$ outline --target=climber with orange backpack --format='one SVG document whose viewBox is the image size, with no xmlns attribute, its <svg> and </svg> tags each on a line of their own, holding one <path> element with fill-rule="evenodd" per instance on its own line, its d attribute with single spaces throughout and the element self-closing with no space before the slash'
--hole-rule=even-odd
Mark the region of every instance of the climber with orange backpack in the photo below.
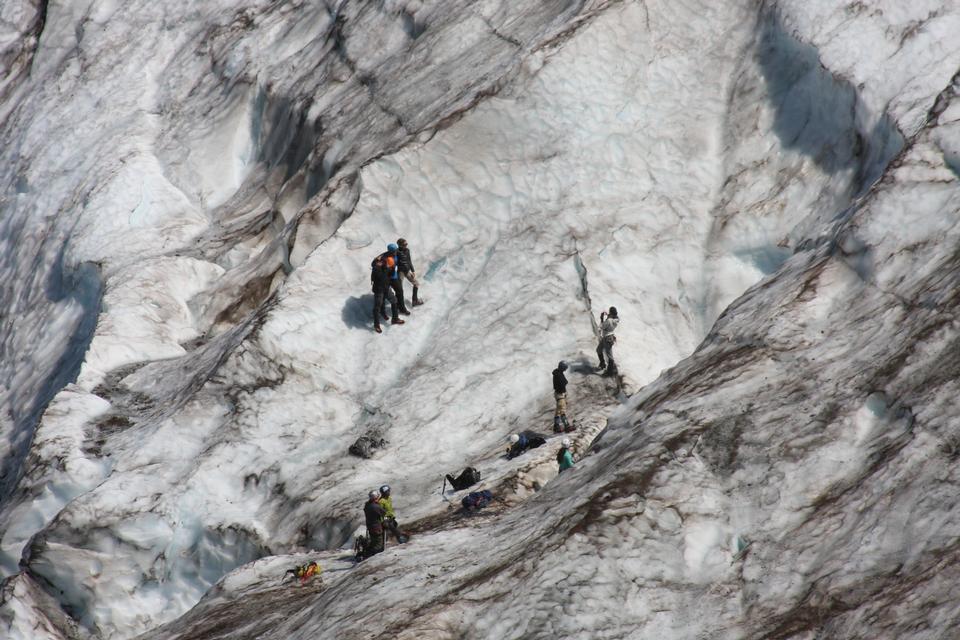
<svg viewBox="0 0 960 640">
<path fill-rule="evenodd" d="M 379 255 L 375 260 L 381 260 L 386 266 L 389 277 L 389 285 L 396 297 L 399 313 L 406 315 L 411 315 L 405 304 L 403 288 L 403 280 L 401 276 L 401 261 L 399 253 L 400 247 L 395 243 L 389 243 L 387 246 L 387 251 Z M 394 321 L 394 325 L 403 323 Z"/>
<path fill-rule="evenodd" d="M 396 270 L 396 260 L 385 253 L 375 258 L 371 265 L 371 285 L 374 296 L 373 317 L 375 332 L 382 333 L 379 319 L 387 320 L 388 318 L 384 307 L 385 301 L 390 301 L 392 314 L 392 324 L 404 324 L 403 320 L 399 318 L 398 312 L 399 308 L 396 295 L 391 285 L 391 276 Z"/>
</svg>

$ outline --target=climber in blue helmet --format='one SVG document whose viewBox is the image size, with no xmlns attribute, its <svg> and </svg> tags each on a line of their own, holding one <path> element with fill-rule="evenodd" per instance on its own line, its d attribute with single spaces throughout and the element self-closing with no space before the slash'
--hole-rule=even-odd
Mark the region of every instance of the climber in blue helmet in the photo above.
<svg viewBox="0 0 960 640">
<path fill-rule="evenodd" d="M 394 243 L 389 243 L 386 251 L 375 258 L 374 262 L 381 261 L 388 266 L 390 273 L 390 287 L 396 295 L 399 313 L 406 315 L 410 315 L 410 311 L 406 308 L 403 289 L 402 280 L 399 269 L 399 257 L 398 253 L 399 249 L 398 245 Z M 398 323 L 394 324 L 402 324 L 402 322 Z"/>
</svg>

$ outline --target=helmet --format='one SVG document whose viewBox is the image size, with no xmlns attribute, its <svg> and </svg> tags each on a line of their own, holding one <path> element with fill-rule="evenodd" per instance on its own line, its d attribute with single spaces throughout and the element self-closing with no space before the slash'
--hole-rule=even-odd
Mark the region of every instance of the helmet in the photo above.
<svg viewBox="0 0 960 640">
<path fill-rule="evenodd" d="M 562 372 L 563 371 L 567 370 L 568 366 L 565 361 L 560 361 L 557 368 Z"/>
<path fill-rule="evenodd" d="M 373 491 L 369 492 L 368 496 L 371 501 L 377 500 L 380 498 L 380 494 L 376 491 Z"/>
<path fill-rule="evenodd" d="M 382 496 L 386 496 L 390 494 L 390 489 L 389 485 L 384 485 L 380 487 L 379 491 Z"/>
<path fill-rule="evenodd" d="M 519 442 L 520 438 L 518 434 L 513 434 L 509 436 L 509 441 L 513 444 L 517 444 L 515 443 Z"/>
<path fill-rule="evenodd" d="M 387 251 L 390 252 L 395 252 L 399 249 L 398 248 L 397 244 L 393 243 L 389 243 L 387 246 Z"/>
<path fill-rule="evenodd" d="M 571 440 L 568 438 L 564 438 L 561 442 L 562 447 L 567 448 L 571 447 Z"/>
<path fill-rule="evenodd" d="M 612 306 L 609 309 L 608 315 L 614 318 L 618 318 L 618 313 L 616 307 Z"/>
</svg>

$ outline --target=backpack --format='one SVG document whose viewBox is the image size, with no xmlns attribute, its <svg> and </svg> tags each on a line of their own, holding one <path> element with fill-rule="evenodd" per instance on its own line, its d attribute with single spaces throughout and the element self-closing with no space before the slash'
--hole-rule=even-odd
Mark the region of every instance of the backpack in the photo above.
<svg viewBox="0 0 960 640">
<path fill-rule="evenodd" d="M 299 578 L 301 584 L 306 583 L 312 576 L 319 576 L 322 571 L 321 567 L 317 561 L 312 561 L 307 564 L 298 566 L 293 569 L 287 570 L 284 575 L 284 580 L 289 575 Z"/>
<path fill-rule="evenodd" d="M 374 451 L 378 448 L 383 448 L 387 443 L 386 439 L 368 436 L 360 436 L 348 449 L 348 453 L 354 456 L 364 458 L 370 458 L 374 456 Z"/>
<path fill-rule="evenodd" d="M 488 505 L 491 501 L 493 497 L 491 492 L 488 490 L 484 490 L 477 492 L 472 492 L 462 499 L 461 503 L 465 511 L 478 510 Z"/>
<path fill-rule="evenodd" d="M 448 474 L 445 479 L 449 481 L 454 490 L 459 491 L 479 482 L 481 478 L 480 472 L 475 468 L 471 467 L 467 467 L 455 478 Z"/>
<path fill-rule="evenodd" d="M 359 562 L 373 555 L 370 548 L 370 539 L 365 535 L 356 535 L 354 549 L 354 553 L 356 561 Z"/>
<path fill-rule="evenodd" d="M 480 472 L 476 468 L 470 467 L 466 467 L 463 471 L 456 479 L 454 486 L 457 490 L 461 490 L 479 482 L 481 478 Z"/>
</svg>

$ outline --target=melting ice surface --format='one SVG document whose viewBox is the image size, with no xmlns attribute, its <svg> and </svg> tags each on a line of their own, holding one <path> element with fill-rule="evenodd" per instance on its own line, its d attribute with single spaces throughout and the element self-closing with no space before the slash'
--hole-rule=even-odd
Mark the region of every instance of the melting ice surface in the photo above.
<svg viewBox="0 0 960 640">
<path fill-rule="evenodd" d="M 0 10 L 3 252 L 3 403 L 0 493 L 1 630 L 10 638 L 362 638 L 386 633 L 402 638 L 679 638 L 948 637 L 960 619 L 949 588 L 957 579 L 955 324 L 958 120 L 959 8 L 947 2 L 727 2 L 497 2 L 269 3 L 78 2 L 65 5 L 8 0 Z M 408 238 L 428 303 L 378 337 L 370 328 L 369 260 L 400 235 Z M 553 406 L 549 373 L 561 358 L 571 363 L 569 397 L 579 464 L 556 476 L 557 440 L 512 462 L 502 457 L 507 435 L 525 428 L 549 432 Z M 355 567 L 348 553 L 366 492 L 387 481 L 413 539 Z M 457 513 L 458 494 L 439 495 L 443 474 L 476 465 L 499 500 L 474 518 Z M 622 317 L 615 349 L 621 378 L 593 374 L 596 315 L 613 304 Z M 325 576 L 303 587 L 280 584 L 284 570 L 319 557 Z M 346 448 L 362 434 L 388 441 L 370 460 L 349 457 Z"/>
</svg>

